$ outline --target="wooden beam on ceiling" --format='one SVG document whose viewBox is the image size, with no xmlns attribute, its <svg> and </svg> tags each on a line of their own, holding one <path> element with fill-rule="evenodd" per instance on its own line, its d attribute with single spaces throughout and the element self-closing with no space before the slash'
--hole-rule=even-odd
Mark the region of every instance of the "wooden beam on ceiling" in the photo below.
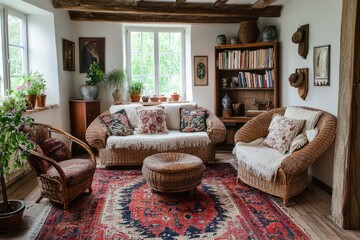
<svg viewBox="0 0 360 240">
<path fill-rule="evenodd" d="M 271 4 L 276 2 L 278 0 L 260 0 L 256 1 L 256 2 L 252 4 L 252 8 L 257 9 L 263 9 L 267 7 Z"/>
<path fill-rule="evenodd" d="M 177 7 L 181 5 L 187 1 L 185 0 L 176 0 L 175 5 L 175 7 Z"/>
<path fill-rule="evenodd" d="M 225 4 L 229 1 L 227 0 L 216 0 L 216 2 L 214 2 L 214 6 L 218 7 L 222 7 L 226 5 Z"/>
<path fill-rule="evenodd" d="M 248 17 L 243 17 L 239 16 L 235 17 L 219 16 L 201 16 L 161 14 L 163 15 L 145 14 L 133 14 L 115 13 L 95 12 L 73 11 L 69 11 L 70 19 L 77 21 L 103 21 L 139 22 L 143 23 L 146 22 L 172 23 L 235 23 L 239 23 L 243 21 L 256 20 L 258 18 Z"/>
<path fill-rule="evenodd" d="M 232 22 L 236 22 L 240 18 L 276 17 L 280 17 L 282 6 L 271 6 L 261 9 L 252 8 L 252 5 L 231 4 L 227 4 L 223 6 L 216 6 L 212 3 L 190 2 L 185 2 L 177 6 L 172 2 L 131 1 L 98 0 L 79 0 L 75 1 L 71 0 L 53 0 L 53 4 L 55 8 L 78 12 L 83 11 L 88 13 L 93 12 L 91 13 L 103 12 L 117 14 L 126 14 L 130 13 L 136 15 L 136 14 L 161 15 L 167 15 L 190 16 L 208 18 L 210 23 L 212 23 L 211 18 L 215 17 L 218 18 L 235 18 Z M 88 14 L 86 15 L 90 16 L 92 15 Z"/>
</svg>

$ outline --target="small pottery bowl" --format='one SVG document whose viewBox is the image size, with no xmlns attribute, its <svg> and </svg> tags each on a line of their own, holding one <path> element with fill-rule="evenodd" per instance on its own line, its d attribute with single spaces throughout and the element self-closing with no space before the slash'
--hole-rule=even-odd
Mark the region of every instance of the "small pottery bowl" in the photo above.
<svg viewBox="0 0 360 240">
<path fill-rule="evenodd" d="M 150 97 L 150 101 L 153 102 L 158 102 L 159 101 L 159 97 L 157 96 L 152 96 L 154 97 Z"/>
<path fill-rule="evenodd" d="M 147 96 L 142 96 L 142 101 L 144 102 L 148 102 L 149 101 L 149 97 Z"/>
<path fill-rule="evenodd" d="M 167 97 L 163 95 L 162 94 L 159 98 L 160 102 L 165 102 L 167 99 Z"/>
</svg>

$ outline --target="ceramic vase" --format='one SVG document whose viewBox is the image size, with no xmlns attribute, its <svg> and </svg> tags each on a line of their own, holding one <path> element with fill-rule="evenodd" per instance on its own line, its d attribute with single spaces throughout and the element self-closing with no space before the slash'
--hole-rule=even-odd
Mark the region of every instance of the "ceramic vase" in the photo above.
<svg viewBox="0 0 360 240">
<path fill-rule="evenodd" d="M 225 35 L 218 35 L 216 39 L 218 45 L 222 45 L 226 44 L 226 39 Z"/>
<path fill-rule="evenodd" d="M 277 31 L 276 26 L 272 25 L 270 26 L 268 26 L 264 27 L 262 35 L 263 42 L 270 42 L 274 41 L 277 37 Z"/>
<path fill-rule="evenodd" d="M 232 104 L 231 100 L 227 94 L 226 92 L 224 96 L 222 99 L 222 103 L 223 109 L 228 109 L 230 108 Z"/>
<path fill-rule="evenodd" d="M 252 43 L 256 42 L 260 32 L 256 21 L 242 21 L 238 32 L 238 36 L 241 43 Z"/>
<path fill-rule="evenodd" d="M 80 94 L 82 98 L 82 99 L 87 100 L 95 100 L 97 97 L 99 92 L 99 88 L 98 86 L 88 85 L 84 85 L 80 86 Z"/>
<path fill-rule="evenodd" d="M 114 103 L 118 103 L 121 102 L 121 93 L 119 89 L 114 89 L 113 93 L 112 91 L 112 96 L 114 100 Z"/>
</svg>

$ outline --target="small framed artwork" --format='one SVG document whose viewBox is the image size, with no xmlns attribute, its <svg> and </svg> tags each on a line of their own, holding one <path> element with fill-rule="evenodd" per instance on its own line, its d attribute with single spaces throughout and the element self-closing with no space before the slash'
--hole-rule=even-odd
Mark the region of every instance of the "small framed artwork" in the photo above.
<svg viewBox="0 0 360 240">
<path fill-rule="evenodd" d="M 194 85 L 197 86 L 208 86 L 208 57 L 206 56 L 194 56 Z"/>
<path fill-rule="evenodd" d="M 314 86 L 329 86 L 330 84 L 330 45 L 326 45 L 322 46 L 314 47 L 313 65 L 314 67 Z"/>
<path fill-rule="evenodd" d="M 101 69 L 105 72 L 105 38 L 90 38 L 80 37 L 79 40 L 79 49 L 80 73 L 86 73 L 88 70 L 90 66 L 94 61 L 98 63 Z"/>
<path fill-rule="evenodd" d="M 75 43 L 71 41 L 64 39 L 63 40 L 63 70 L 66 71 L 75 71 Z"/>
</svg>

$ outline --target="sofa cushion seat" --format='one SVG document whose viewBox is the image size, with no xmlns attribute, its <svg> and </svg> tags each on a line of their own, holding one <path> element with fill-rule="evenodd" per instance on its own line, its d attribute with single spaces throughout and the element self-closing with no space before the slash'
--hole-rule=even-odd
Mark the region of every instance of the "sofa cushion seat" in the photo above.
<svg viewBox="0 0 360 240">
<path fill-rule="evenodd" d="M 152 135 L 138 134 L 126 136 L 110 136 L 107 140 L 106 149 L 120 149 L 122 148 L 138 150 L 145 149 L 154 149 L 160 151 L 167 151 L 176 150 L 180 148 L 187 147 L 202 147 L 206 146 L 210 143 L 210 139 L 207 132 L 203 132 L 185 133 L 173 130 L 169 130 L 167 134 L 160 134 Z"/>
<path fill-rule="evenodd" d="M 281 165 L 282 160 L 286 158 L 290 154 L 282 154 L 278 151 L 272 148 L 262 145 L 263 144 L 257 145 L 245 145 L 239 142 L 233 150 L 233 154 L 235 155 L 239 165 L 243 165 L 247 170 L 251 170 L 254 174 L 256 176 L 265 180 L 270 181 L 276 179 L 276 174 Z"/>
</svg>

